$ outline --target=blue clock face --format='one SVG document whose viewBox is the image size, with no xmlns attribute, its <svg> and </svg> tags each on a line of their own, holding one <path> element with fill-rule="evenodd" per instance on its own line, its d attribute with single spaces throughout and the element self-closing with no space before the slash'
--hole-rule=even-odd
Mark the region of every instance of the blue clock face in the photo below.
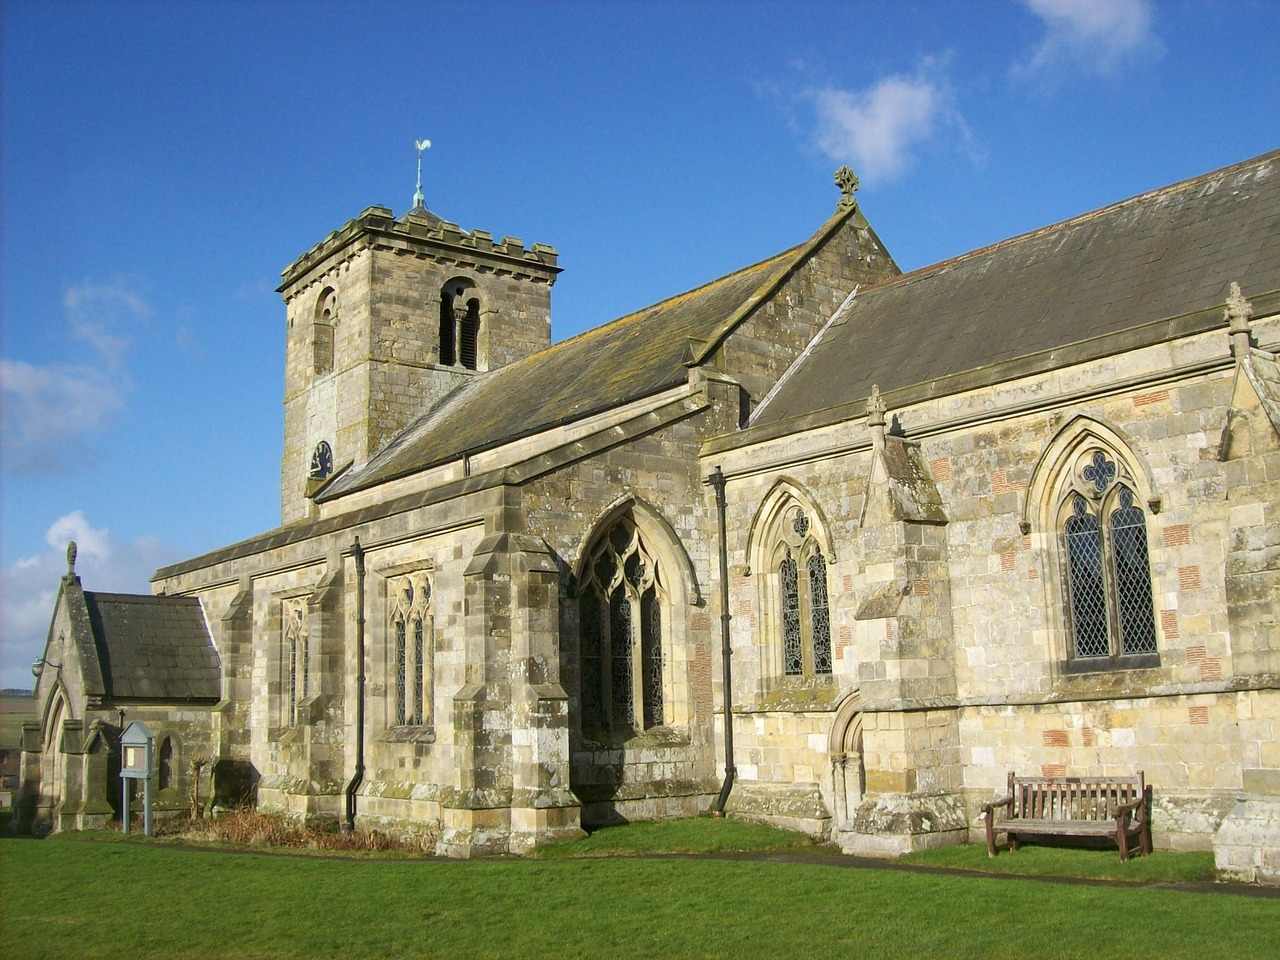
<svg viewBox="0 0 1280 960">
<path fill-rule="evenodd" d="M 309 476 L 314 479 L 322 479 L 328 477 L 333 472 L 333 455 L 330 445 L 325 441 L 321 441 L 315 448 L 312 456 Z"/>
</svg>

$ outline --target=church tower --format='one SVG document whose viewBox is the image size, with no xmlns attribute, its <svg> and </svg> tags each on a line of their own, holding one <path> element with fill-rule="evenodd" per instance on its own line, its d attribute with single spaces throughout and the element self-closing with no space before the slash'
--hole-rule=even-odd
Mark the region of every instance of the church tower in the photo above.
<svg viewBox="0 0 1280 960">
<path fill-rule="evenodd" d="M 364 463 L 413 420 L 466 379 L 534 354 L 550 345 L 550 289 L 559 271 L 556 250 L 540 243 L 526 249 L 522 241 L 508 236 L 497 242 L 484 230 L 464 231 L 423 207 L 419 193 L 415 207 L 397 220 L 386 207 L 370 207 L 301 256 L 284 271 L 280 291 L 287 308 L 284 442 L 282 465 L 282 524 L 297 522 L 314 515 L 313 495 L 346 466 Z"/>
</svg>

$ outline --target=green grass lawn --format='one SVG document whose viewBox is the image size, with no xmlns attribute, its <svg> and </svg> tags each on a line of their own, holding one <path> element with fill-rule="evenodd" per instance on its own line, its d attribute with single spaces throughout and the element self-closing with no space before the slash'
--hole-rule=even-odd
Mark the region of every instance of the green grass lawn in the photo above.
<svg viewBox="0 0 1280 960">
<path fill-rule="evenodd" d="M 55 839 L 0 841 L 0 896 L 6 956 L 29 958 L 251 958 L 566 957 L 827 958 L 972 957 L 984 960 L 1149 954 L 1162 960 L 1273 957 L 1280 924 L 1280 901 L 1222 894 L 1195 894 L 1142 886 L 1074 886 L 998 877 L 977 877 L 767 861 L 607 857 L 459 862 L 314 858 L 181 849 L 159 841 L 108 844 Z"/>
<path fill-rule="evenodd" d="M 1095 849 L 1024 844 L 1017 853 L 1001 850 L 996 858 L 989 858 L 985 844 L 971 844 L 924 851 L 902 857 L 899 863 L 1011 875 L 1084 878 L 1147 883 L 1182 883 L 1214 880 L 1215 875 L 1214 854 L 1210 851 L 1186 852 L 1157 851 L 1150 856 L 1131 856 L 1128 861 L 1122 862 L 1115 847 Z"/>
</svg>

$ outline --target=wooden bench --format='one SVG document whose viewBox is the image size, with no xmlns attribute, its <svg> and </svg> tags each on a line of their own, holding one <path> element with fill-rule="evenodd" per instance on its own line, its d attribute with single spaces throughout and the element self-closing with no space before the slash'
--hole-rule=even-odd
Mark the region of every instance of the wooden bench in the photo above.
<svg viewBox="0 0 1280 960">
<path fill-rule="evenodd" d="M 1006 833 L 1011 851 L 1016 851 L 1023 835 L 1047 835 L 1113 838 L 1117 844 L 1122 862 L 1128 859 L 1131 840 L 1138 839 L 1144 856 L 1151 852 L 1146 790 L 1143 772 L 1139 771 L 1134 777 L 1018 777 L 1011 771 L 1008 776 L 1008 796 L 983 806 L 989 857 L 997 856 L 995 837 L 998 832 Z M 1005 807 L 1007 812 L 997 820 L 995 813 Z"/>
</svg>

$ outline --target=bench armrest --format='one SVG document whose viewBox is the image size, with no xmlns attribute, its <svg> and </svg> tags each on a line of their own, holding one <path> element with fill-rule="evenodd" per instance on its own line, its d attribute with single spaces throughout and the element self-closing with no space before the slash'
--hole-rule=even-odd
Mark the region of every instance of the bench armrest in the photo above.
<svg viewBox="0 0 1280 960">
<path fill-rule="evenodd" d="M 1012 806 L 1015 797 L 1011 795 L 1004 798 L 991 802 L 983 804 L 981 808 L 986 818 L 990 819 L 995 809 L 1004 806 Z"/>
<path fill-rule="evenodd" d="M 1146 802 L 1145 797 L 1139 796 L 1133 801 L 1117 806 L 1115 810 L 1115 818 L 1119 821 L 1130 815 L 1134 815 L 1134 819 L 1141 823 L 1146 814 Z"/>
</svg>

